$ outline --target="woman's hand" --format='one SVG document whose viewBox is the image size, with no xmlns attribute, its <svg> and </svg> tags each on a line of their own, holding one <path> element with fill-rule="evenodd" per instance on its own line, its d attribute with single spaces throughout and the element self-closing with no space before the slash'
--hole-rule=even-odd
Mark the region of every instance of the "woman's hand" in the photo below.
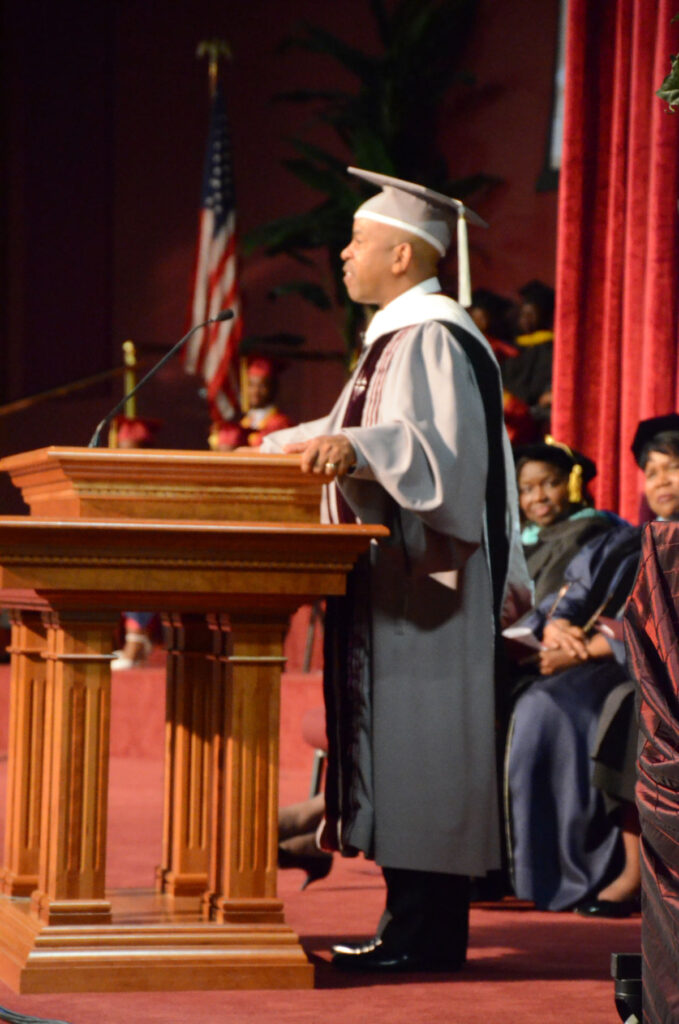
<svg viewBox="0 0 679 1024">
<path fill-rule="evenodd" d="M 539 656 L 539 665 L 541 674 L 546 675 L 581 664 L 585 661 L 592 659 L 600 660 L 612 657 L 613 652 L 605 636 L 597 632 L 588 639 L 581 628 L 570 624 L 567 620 L 553 620 L 545 626 L 543 633 L 543 649 Z"/>
<path fill-rule="evenodd" d="M 588 653 L 585 634 L 581 628 L 573 625 L 565 619 L 557 619 L 549 622 L 544 626 L 542 644 L 548 650 L 562 649 L 574 659 L 574 665 L 578 660 L 583 661 L 588 659 Z"/>
<path fill-rule="evenodd" d="M 298 453 L 302 455 L 301 464 L 302 472 L 309 473 L 322 474 L 330 478 L 341 477 L 347 474 L 356 463 L 356 455 L 353 447 L 346 436 L 342 434 L 320 436 L 301 443 L 289 444 L 284 447 L 285 453 Z"/>
<path fill-rule="evenodd" d="M 542 644 L 544 648 L 539 654 L 539 665 L 541 674 L 548 675 L 580 664 L 589 658 L 584 632 L 578 627 L 572 626 L 568 620 L 562 619 L 549 621 L 544 627 Z"/>
<path fill-rule="evenodd" d="M 582 664 L 582 658 L 574 655 L 570 653 L 563 648 L 544 650 L 539 653 L 539 667 L 541 675 L 550 675 L 559 671 Z"/>
</svg>

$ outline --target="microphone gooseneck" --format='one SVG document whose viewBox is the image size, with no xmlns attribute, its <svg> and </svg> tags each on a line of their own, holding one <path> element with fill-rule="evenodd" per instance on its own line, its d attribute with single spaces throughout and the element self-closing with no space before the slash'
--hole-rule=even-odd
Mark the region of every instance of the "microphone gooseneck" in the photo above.
<svg viewBox="0 0 679 1024">
<path fill-rule="evenodd" d="M 151 369 L 136 385 L 130 392 L 124 395 L 122 399 L 101 421 L 97 426 L 87 446 L 95 448 L 102 446 L 102 433 L 111 420 L 123 409 L 127 401 L 137 393 L 183 346 L 196 331 L 211 324 L 231 320 L 234 316 L 234 312 L 230 308 L 221 311 L 215 316 L 191 328 Z"/>
</svg>

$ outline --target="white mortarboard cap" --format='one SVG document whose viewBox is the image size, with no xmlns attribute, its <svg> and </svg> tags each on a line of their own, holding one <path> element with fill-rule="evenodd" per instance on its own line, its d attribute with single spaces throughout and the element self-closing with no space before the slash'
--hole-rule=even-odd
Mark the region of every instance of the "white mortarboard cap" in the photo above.
<svg viewBox="0 0 679 1024">
<path fill-rule="evenodd" d="M 348 172 L 382 189 L 380 193 L 363 203 L 355 212 L 354 218 L 367 219 L 399 227 L 425 240 L 444 256 L 451 244 L 456 222 L 458 241 L 458 301 L 465 306 L 471 305 L 471 287 L 466 229 L 467 221 L 487 228 L 487 223 L 460 201 L 421 185 L 375 172 L 349 167 Z"/>
</svg>

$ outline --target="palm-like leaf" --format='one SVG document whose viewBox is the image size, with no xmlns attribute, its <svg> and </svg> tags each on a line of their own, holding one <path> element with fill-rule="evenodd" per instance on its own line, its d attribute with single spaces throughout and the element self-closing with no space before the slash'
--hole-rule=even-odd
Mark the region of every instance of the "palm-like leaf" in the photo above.
<svg viewBox="0 0 679 1024">
<path fill-rule="evenodd" d="M 673 56 L 671 59 L 671 70 L 656 93 L 659 97 L 665 101 L 673 112 L 679 105 L 679 56 Z M 674 18 L 673 21 L 678 19 Z"/>
<path fill-rule="evenodd" d="M 289 281 L 283 284 L 276 286 L 270 290 L 270 296 L 274 299 L 291 294 L 298 294 L 304 298 L 319 309 L 326 310 L 332 308 L 332 303 L 328 296 L 326 291 L 317 283 L 306 280 L 300 280 L 296 281 Z"/>
<path fill-rule="evenodd" d="M 451 183 L 445 161 L 433 144 L 441 101 L 453 84 L 465 80 L 459 66 L 476 8 L 476 0 L 399 0 L 388 9 L 384 0 L 370 0 L 368 7 L 375 22 L 382 49 L 377 55 L 367 54 L 319 26 L 304 24 L 283 48 L 324 55 L 350 72 L 356 83 L 355 91 L 301 89 L 279 95 L 276 99 L 316 106 L 315 117 L 331 127 L 341 147 L 350 153 L 352 163 L 365 168 L 422 182 L 463 197 L 496 181 L 484 174 Z M 288 171 L 325 198 L 305 213 L 276 220 L 248 234 L 248 248 L 263 247 L 268 254 L 287 253 L 301 263 L 312 263 L 306 254 L 320 247 L 328 252 L 333 275 L 332 289 L 334 302 L 344 307 L 344 330 L 349 354 L 354 346 L 359 315 L 344 293 L 339 253 L 349 236 L 353 211 L 366 188 L 346 178 L 345 161 L 329 151 L 300 139 L 293 140 L 296 157 L 283 162 Z M 315 282 L 305 289 L 299 281 L 277 288 L 277 294 L 300 293 L 316 305 L 327 300 L 326 290 Z"/>
</svg>

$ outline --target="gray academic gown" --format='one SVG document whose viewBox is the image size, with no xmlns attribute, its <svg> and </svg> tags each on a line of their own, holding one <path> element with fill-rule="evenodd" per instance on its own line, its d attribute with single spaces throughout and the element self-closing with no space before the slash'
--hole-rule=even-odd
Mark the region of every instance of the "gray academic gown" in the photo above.
<svg viewBox="0 0 679 1024">
<path fill-rule="evenodd" d="M 466 312 L 453 299 L 412 290 L 375 315 L 366 341 L 395 330 L 369 383 L 361 426 L 343 428 L 357 452 L 357 467 L 339 483 L 344 496 L 362 523 L 382 523 L 392 531 L 389 540 L 373 546 L 368 586 L 372 626 L 371 658 L 363 665 L 365 710 L 356 777 L 360 808 L 341 844 L 364 851 L 382 866 L 477 876 L 501 865 L 495 756 L 494 647 L 491 582 L 484 541 L 484 506 L 488 460 L 484 412 L 474 373 L 458 341 L 434 319 L 457 322 L 488 348 Z M 513 462 L 505 439 L 508 497 L 506 519 L 511 554 L 505 605 L 513 604 L 509 618 L 529 599 L 530 585 L 520 547 Z M 263 450 L 279 451 L 285 443 L 340 431 L 354 376 L 328 417 L 267 436 Z M 335 484 L 325 488 L 322 518 L 337 522 Z"/>
</svg>

